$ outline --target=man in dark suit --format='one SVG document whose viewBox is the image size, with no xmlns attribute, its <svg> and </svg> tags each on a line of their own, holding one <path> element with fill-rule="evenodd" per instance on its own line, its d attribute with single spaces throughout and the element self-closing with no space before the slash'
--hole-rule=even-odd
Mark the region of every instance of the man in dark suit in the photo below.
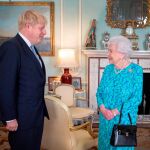
<svg viewBox="0 0 150 150">
<path fill-rule="evenodd" d="M 48 116 L 47 110 L 44 99 L 45 73 L 45 67 L 41 57 L 34 46 L 36 44 L 40 43 L 44 37 L 46 33 L 45 26 L 47 22 L 46 21 L 45 17 L 38 12 L 33 10 L 26 10 L 20 17 L 18 21 L 19 33 L 13 38 L 3 43 L 0 47 L 0 109 L 1 117 L 2 121 L 6 123 L 6 127 L 9 131 L 8 139 L 12 150 L 40 150 L 41 141 L 43 129 L 44 116 Z"/>
</svg>

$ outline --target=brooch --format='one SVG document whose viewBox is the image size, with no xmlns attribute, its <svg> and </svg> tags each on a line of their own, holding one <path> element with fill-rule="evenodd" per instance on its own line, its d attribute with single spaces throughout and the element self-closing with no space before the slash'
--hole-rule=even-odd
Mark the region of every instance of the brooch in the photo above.
<svg viewBox="0 0 150 150">
<path fill-rule="evenodd" d="M 130 73 L 134 71 L 131 69 L 128 70 Z"/>
</svg>

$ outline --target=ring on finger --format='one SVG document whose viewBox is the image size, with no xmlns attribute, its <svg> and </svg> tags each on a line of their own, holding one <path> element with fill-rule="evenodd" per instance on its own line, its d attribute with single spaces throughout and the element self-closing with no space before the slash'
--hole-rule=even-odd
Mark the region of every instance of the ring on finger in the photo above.
<svg viewBox="0 0 150 150">
<path fill-rule="evenodd" d="M 115 117 L 116 115 L 115 111 L 114 113 L 113 113 Z"/>
</svg>

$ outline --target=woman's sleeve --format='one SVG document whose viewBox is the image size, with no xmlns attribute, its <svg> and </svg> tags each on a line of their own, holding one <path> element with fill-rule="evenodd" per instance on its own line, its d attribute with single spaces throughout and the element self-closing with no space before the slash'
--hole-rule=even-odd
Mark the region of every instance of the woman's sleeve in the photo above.
<svg viewBox="0 0 150 150">
<path fill-rule="evenodd" d="M 122 111 L 123 111 L 123 114 L 129 113 L 132 114 L 132 113 L 137 111 L 138 110 L 138 106 L 141 102 L 142 101 L 142 97 L 143 81 L 143 70 L 140 66 L 138 69 L 137 67 L 136 73 L 135 71 L 133 82 L 134 82 L 133 87 L 133 91 L 131 97 L 125 102 L 124 107 Z"/>
<path fill-rule="evenodd" d="M 96 94 L 98 107 L 101 107 L 99 106 L 103 104 L 103 98 L 104 86 L 105 82 L 104 84 L 105 80 L 106 72 L 106 67 L 104 71 L 101 79 L 99 85 L 97 89 L 97 93 Z"/>
</svg>

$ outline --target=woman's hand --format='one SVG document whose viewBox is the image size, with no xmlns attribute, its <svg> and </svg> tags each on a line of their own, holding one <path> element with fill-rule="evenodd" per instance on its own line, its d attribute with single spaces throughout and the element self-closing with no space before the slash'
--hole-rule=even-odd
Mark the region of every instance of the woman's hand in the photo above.
<svg viewBox="0 0 150 150">
<path fill-rule="evenodd" d="M 119 114 L 120 114 L 118 110 L 116 109 L 112 109 L 114 110 L 111 110 L 114 116 L 114 117 Z"/>
<path fill-rule="evenodd" d="M 114 118 L 114 114 L 113 114 L 112 110 L 106 109 L 104 105 L 101 105 L 100 108 L 100 110 L 104 117 L 108 120 L 110 120 Z"/>
</svg>

